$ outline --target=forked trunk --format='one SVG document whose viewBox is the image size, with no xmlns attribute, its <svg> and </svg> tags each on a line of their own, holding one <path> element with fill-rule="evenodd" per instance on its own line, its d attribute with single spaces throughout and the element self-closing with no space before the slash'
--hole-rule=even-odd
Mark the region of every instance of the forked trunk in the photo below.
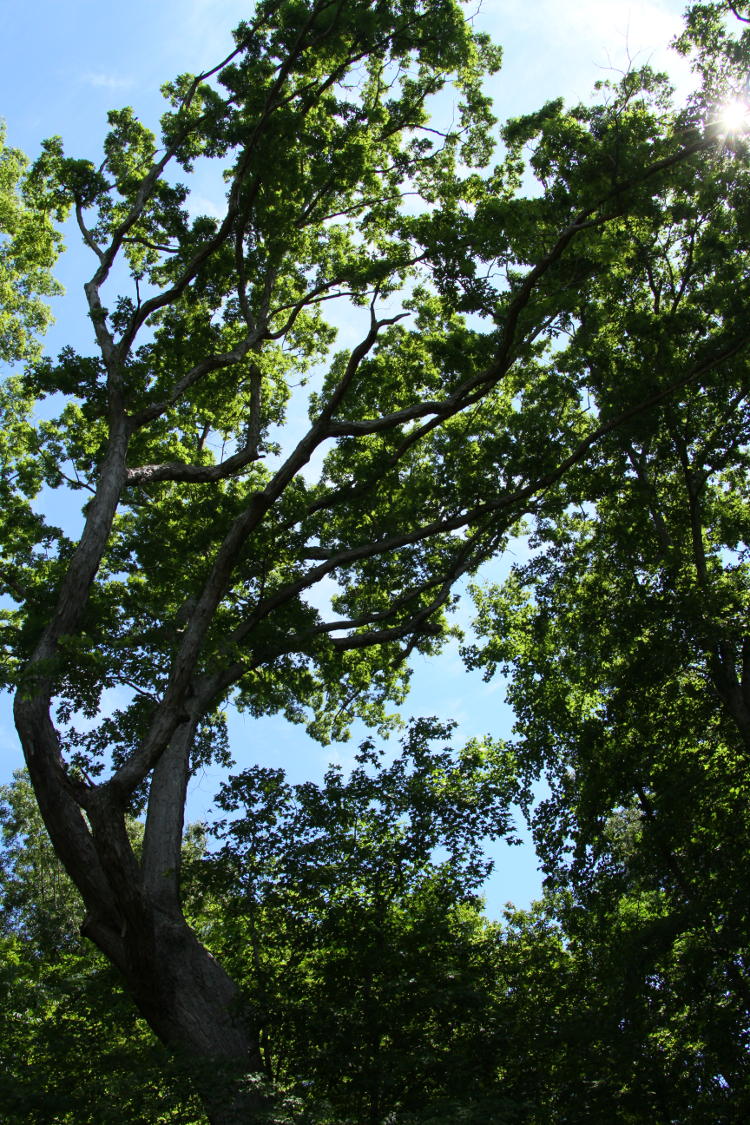
<svg viewBox="0 0 750 1125">
<path fill-rule="evenodd" d="M 95 793 L 72 781 L 64 771 L 57 734 L 49 717 L 48 701 L 43 696 L 25 697 L 19 693 L 15 707 L 16 721 L 39 805 L 56 851 L 81 894 L 88 912 L 82 929 L 123 976 L 128 993 L 155 1034 L 190 1073 L 212 1125 L 255 1125 L 264 1102 L 257 1081 L 263 1069 L 257 1036 L 245 1020 L 240 990 L 190 929 L 181 912 L 178 893 L 182 812 L 187 776 L 187 762 L 192 726 L 186 723 L 163 758 L 150 807 L 142 864 L 132 850 L 124 812 L 103 789 Z M 161 800 L 166 790 L 173 803 Z M 180 814 L 171 815 L 173 804 Z"/>
</svg>

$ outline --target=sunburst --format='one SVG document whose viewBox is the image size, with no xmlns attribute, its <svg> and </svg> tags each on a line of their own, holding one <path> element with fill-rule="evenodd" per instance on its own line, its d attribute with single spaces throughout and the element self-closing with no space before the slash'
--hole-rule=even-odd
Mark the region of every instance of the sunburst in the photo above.
<svg viewBox="0 0 750 1125">
<path fill-rule="evenodd" d="M 735 98 L 722 104 L 719 108 L 717 121 L 722 133 L 733 136 L 747 132 L 750 128 L 750 105 L 746 98 Z"/>
</svg>

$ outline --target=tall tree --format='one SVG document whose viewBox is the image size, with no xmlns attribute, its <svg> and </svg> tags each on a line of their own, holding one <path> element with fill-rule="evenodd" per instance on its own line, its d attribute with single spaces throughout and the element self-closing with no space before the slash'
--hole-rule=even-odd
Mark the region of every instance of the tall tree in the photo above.
<svg viewBox="0 0 750 1125">
<path fill-rule="evenodd" d="M 232 818 L 215 827 L 223 849 L 202 854 L 200 833 L 191 832 L 185 850 L 186 913 L 240 983 L 260 1022 L 265 1074 L 277 1091 L 270 1119 L 281 1125 L 387 1120 L 406 1125 L 495 1122 L 534 1125 L 557 1118 L 576 1122 L 678 1120 L 727 1125 L 745 1121 L 746 1107 L 736 1088 L 747 1065 L 722 970 L 699 928 L 649 879 L 653 860 L 639 850 L 640 823 L 632 815 L 610 818 L 608 863 L 598 865 L 586 897 L 558 890 L 528 911 L 508 911 L 502 925 L 484 920 L 475 893 L 484 869 L 481 834 L 507 831 L 507 802 L 514 785 L 513 754 L 484 739 L 457 753 L 427 741 L 451 733 L 421 719 L 407 734 L 402 755 L 386 767 L 371 743 L 363 746 L 349 778 L 332 768 L 321 785 L 287 785 L 281 771 L 251 767 L 232 779 L 221 798 Z M 205 1121 L 180 1070 L 136 1017 L 110 966 L 75 930 L 74 890 L 53 853 L 25 777 L 0 791 L 0 890 L 11 907 L 2 918 L 1 1095 L 7 1125 L 163 1122 L 192 1125 Z"/>
<path fill-rule="evenodd" d="M 85 289 L 97 352 L 35 362 L 24 377 L 24 394 L 62 396 L 62 411 L 33 434 L 35 460 L 51 483 L 89 492 L 77 543 L 35 517 L 29 505 L 42 476 L 9 469 L 5 483 L 20 513 L 12 528 L 2 581 L 19 608 L 8 615 L 4 675 L 16 689 L 15 716 L 35 793 L 54 845 L 86 903 L 84 931 L 119 970 L 143 1016 L 167 1046 L 191 1060 L 213 1125 L 258 1119 L 265 1096 L 244 1075 L 263 1070 L 258 1024 L 237 986 L 187 925 L 179 897 L 184 800 L 190 772 L 211 757 L 227 758 L 220 708 L 229 699 L 254 714 L 281 711 L 323 739 L 342 733 L 354 716 L 385 724 L 388 702 L 401 698 L 411 652 L 433 653 L 447 633 L 455 583 L 501 549 L 525 510 L 542 510 L 555 483 L 589 464 L 602 442 L 641 415 L 650 419 L 685 386 L 707 397 L 735 379 L 748 342 L 745 275 L 725 278 L 726 307 L 698 312 L 692 344 L 667 364 L 616 363 L 620 327 L 615 310 L 606 336 L 611 360 L 572 374 L 558 359 L 561 332 L 578 348 L 593 330 L 581 315 L 581 293 L 601 294 L 618 263 L 638 265 L 651 236 L 687 201 L 734 182 L 697 110 L 675 117 L 662 81 L 648 71 L 628 75 L 600 106 L 565 111 L 559 102 L 504 129 L 505 160 L 487 174 L 493 120 L 480 81 L 499 53 L 472 30 L 455 1 L 265 0 L 235 34 L 236 48 L 213 71 L 168 83 L 160 141 L 128 110 L 113 112 L 101 167 L 66 157 L 60 140 L 49 141 L 34 170 L 36 206 L 43 215 L 72 211 L 96 267 Z M 202 161 L 217 161 L 229 184 L 223 217 L 192 216 L 189 187 L 175 181 Z M 322 310 L 338 297 L 363 310 L 362 339 L 339 353 Z M 687 329 L 670 313 L 626 326 L 640 339 L 669 348 Z M 459 102 L 451 125 L 428 124 L 428 102 L 449 87 Z M 313 379 L 307 425 L 283 429 L 304 378 Z M 147 814 L 142 854 L 133 851 L 126 821 L 138 807 Z M 711 211 L 711 236 L 720 242 L 734 230 L 729 207 Z M 541 191 L 519 194 L 527 150 Z M 21 467 L 29 449 L 25 419 L 15 430 Z M 109 687 L 125 702 L 109 714 L 101 701 Z M 336 592 L 326 609 L 323 583 L 331 578 Z M 716 261 L 696 258 L 704 279 Z M 124 269 L 132 287 L 115 294 Z"/>
</svg>

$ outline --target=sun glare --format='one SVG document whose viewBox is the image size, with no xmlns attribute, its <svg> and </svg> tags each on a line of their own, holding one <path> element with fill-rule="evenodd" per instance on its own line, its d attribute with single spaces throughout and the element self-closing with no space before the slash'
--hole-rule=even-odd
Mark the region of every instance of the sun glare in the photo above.
<svg viewBox="0 0 750 1125">
<path fill-rule="evenodd" d="M 718 118 L 722 131 L 727 134 L 744 133 L 750 129 L 750 107 L 745 99 L 734 99 L 723 104 L 720 109 Z"/>
</svg>

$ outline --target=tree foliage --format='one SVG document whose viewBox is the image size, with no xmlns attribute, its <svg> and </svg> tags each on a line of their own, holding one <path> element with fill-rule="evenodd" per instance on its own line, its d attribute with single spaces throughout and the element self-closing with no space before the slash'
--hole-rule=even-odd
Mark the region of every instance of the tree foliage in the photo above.
<svg viewBox="0 0 750 1125">
<path fill-rule="evenodd" d="M 45 299 L 61 291 L 50 273 L 62 245 L 52 222 L 54 216 L 39 209 L 33 180 L 27 175 L 27 160 L 18 149 L 8 147 L 5 142 L 5 126 L 0 122 L 0 361 L 11 362 L 28 358 L 38 352 L 38 337 L 50 323 L 50 312 Z"/>
<path fill-rule="evenodd" d="M 460 753 L 433 745 L 452 731 L 431 721 L 419 720 L 404 737 L 402 753 L 388 766 L 370 741 L 362 745 L 349 778 L 337 767 L 328 770 L 322 784 L 287 785 L 282 771 L 253 767 L 232 778 L 219 797 L 221 807 L 234 816 L 214 826 L 223 846 L 207 860 L 212 897 L 221 886 L 218 907 L 212 909 L 208 937 L 242 982 L 262 1028 L 263 1059 L 268 1078 L 288 1086 L 318 1109 L 328 1104 L 335 1120 L 381 1121 L 394 1113 L 419 1113 L 426 1103 L 493 1091 L 492 1052 L 481 1045 L 492 1006 L 491 951 L 494 930 L 482 917 L 478 891 L 489 867 L 482 843 L 513 833 L 508 807 L 515 783 L 512 765 L 500 747 L 489 742 L 470 744 Z"/>
<path fill-rule="evenodd" d="M 530 527 L 532 554 L 501 587 L 476 588 L 480 643 L 466 649 L 470 664 L 511 674 L 509 697 L 517 713 L 515 751 L 528 788 L 543 775 L 550 790 L 534 810 L 536 842 L 552 886 L 563 895 L 564 929 L 585 949 L 611 942 L 603 977 L 605 994 L 625 967 L 637 1009 L 625 1017 L 622 997 L 615 1002 L 641 1043 L 658 1034 L 665 1068 L 660 1099 L 685 1097 L 684 1120 L 739 1120 L 747 1112 L 748 958 L 750 939 L 744 889 L 747 877 L 748 831 L 746 795 L 750 702 L 748 439 L 750 435 L 747 360 L 740 354 L 725 364 L 719 380 L 684 387 L 656 412 L 630 420 L 604 438 L 585 476 L 571 473 Z M 559 367 L 577 379 L 585 369 L 593 409 L 606 411 L 614 371 L 623 379 L 668 377 L 693 362 L 711 325 L 726 321 L 747 268 L 748 236 L 745 141 L 740 136 L 696 179 L 692 191 L 675 191 L 656 226 L 642 229 L 633 253 L 614 262 L 604 286 L 588 285 L 579 305 L 580 332 L 558 356 Z M 711 96 L 747 51 L 747 33 L 732 37 L 719 6 L 696 6 L 687 24 L 705 47 L 699 61 Z"/>
</svg>

